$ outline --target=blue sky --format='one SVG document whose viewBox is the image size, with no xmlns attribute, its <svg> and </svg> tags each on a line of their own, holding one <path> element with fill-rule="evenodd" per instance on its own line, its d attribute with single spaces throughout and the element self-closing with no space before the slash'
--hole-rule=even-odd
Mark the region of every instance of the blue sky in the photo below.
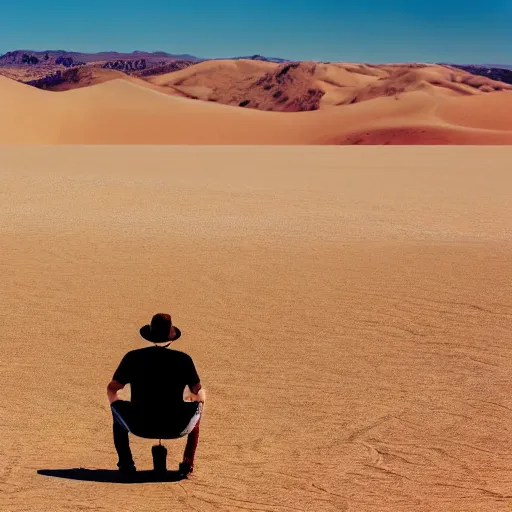
<svg viewBox="0 0 512 512">
<path fill-rule="evenodd" d="M 126 51 L 139 50 L 163 50 L 172 53 L 188 53 L 201 57 L 222 57 L 257 54 L 305 60 L 385 62 L 409 61 L 512 64 L 512 0 L 477 1 L 473 0 L 358 0 L 349 2 L 318 0 L 257 0 L 250 2 L 227 0 L 208 1 L 118 0 L 59 1 L 19 0 L 3 3 L 0 18 L 0 53 L 13 49 L 61 49 L 90 52 L 106 50 Z"/>
</svg>

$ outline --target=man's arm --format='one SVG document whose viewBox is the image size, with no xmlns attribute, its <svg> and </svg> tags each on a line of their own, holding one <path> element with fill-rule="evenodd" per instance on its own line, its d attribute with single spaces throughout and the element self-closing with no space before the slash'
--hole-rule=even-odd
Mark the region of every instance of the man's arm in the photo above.
<svg viewBox="0 0 512 512">
<path fill-rule="evenodd" d="M 190 400 L 200 402 L 205 402 L 205 394 L 204 390 L 201 385 L 200 379 L 192 359 L 189 355 L 184 354 L 185 359 L 184 370 L 185 368 L 186 381 L 191 392 Z"/>
<path fill-rule="evenodd" d="M 198 382 L 198 383 L 190 388 L 192 394 L 190 398 L 191 398 L 192 401 L 205 402 L 205 392 L 203 388 L 202 387 L 200 382 Z"/>
<path fill-rule="evenodd" d="M 117 393 L 119 390 L 124 388 L 127 383 L 130 383 L 131 379 L 132 357 L 131 359 L 132 352 L 129 352 L 124 356 L 114 374 L 111 381 L 107 387 L 107 395 L 110 403 L 112 404 L 114 401 L 119 400 Z"/>
<path fill-rule="evenodd" d="M 108 399 L 111 404 L 115 401 L 119 399 L 117 392 L 125 387 L 125 385 L 120 383 L 115 380 L 113 380 L 108 384 L 107 389 L 107 393 Z"/>
</svg>

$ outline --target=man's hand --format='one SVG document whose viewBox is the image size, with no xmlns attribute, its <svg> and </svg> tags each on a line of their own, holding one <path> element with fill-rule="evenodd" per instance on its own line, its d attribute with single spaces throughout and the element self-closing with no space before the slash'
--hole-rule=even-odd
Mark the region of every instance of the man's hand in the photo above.
<svg viewBox="0 0 512 512">
<path fill-rule="evenodd" d="M 119 399 L 118 395 L 117 394 L 118 391 L 124 388 L 124 385 L 114 380 L 113 380 L 108 384 L 107 389 L 107 394 L 110 404 Z"/>
<path fill-rule="evenodd" d="M 205 393 L 204 388 L 203 390 L 200 382 L 194 386 L 190 387 L 191 393 L 191 397 L 190 397 L 192 401 L 205 402 Z"/>
</svg>

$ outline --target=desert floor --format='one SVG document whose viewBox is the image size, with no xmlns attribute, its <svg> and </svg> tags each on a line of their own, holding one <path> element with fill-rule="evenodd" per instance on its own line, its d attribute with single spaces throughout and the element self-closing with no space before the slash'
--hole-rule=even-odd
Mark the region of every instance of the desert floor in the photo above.
<svg viewBox="0 0 512 512">
<path fill-rule="evenodd" d="M 4 147 L 0 149 L 1 324 L 0 381 L 0 510 L 7 512 L 57 512 L 266 511 L 271 512 L 504 511 L 512 508 L 512 180 L 510 147 L 160 147 Z M 145 345 L 137 330 L 158 311 L 170 312 L 184 335 L 174 346 L 193 356 L 208 394 L 194 476 L 181 482 L 124 484 L 49 477 L 37 471 L 77 468 L 113 470 L 117 461 L 111 437 L 111 419 L 105 389 L 124 352 Z M 138 469 L 151 468 L 150 440 L 132 439 Z M 184 440 L 167 442 L 170 468 L 178 467 Z"/>
</svg>

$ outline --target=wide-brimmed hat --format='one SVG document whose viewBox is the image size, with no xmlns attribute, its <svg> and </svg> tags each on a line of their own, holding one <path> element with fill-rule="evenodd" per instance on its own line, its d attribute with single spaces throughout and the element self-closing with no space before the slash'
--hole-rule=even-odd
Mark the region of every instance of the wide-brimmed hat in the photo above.
<svg viewBox="0 0 512 512">
<path fill-rule="evenodd" d="M 181 331 L 175 326 L 173 326 L 171 316 L 163 313 L 159 313 L 154 315 L 149 325 L 143 326 L 140 330 L 140 335 L 148 341 L 155 343 L 164 343 L 177 340 L 181 335 Z M 174 328 L 175 333 L 174 337 L 170 337 L 171 328 Z"/>
</svg>

